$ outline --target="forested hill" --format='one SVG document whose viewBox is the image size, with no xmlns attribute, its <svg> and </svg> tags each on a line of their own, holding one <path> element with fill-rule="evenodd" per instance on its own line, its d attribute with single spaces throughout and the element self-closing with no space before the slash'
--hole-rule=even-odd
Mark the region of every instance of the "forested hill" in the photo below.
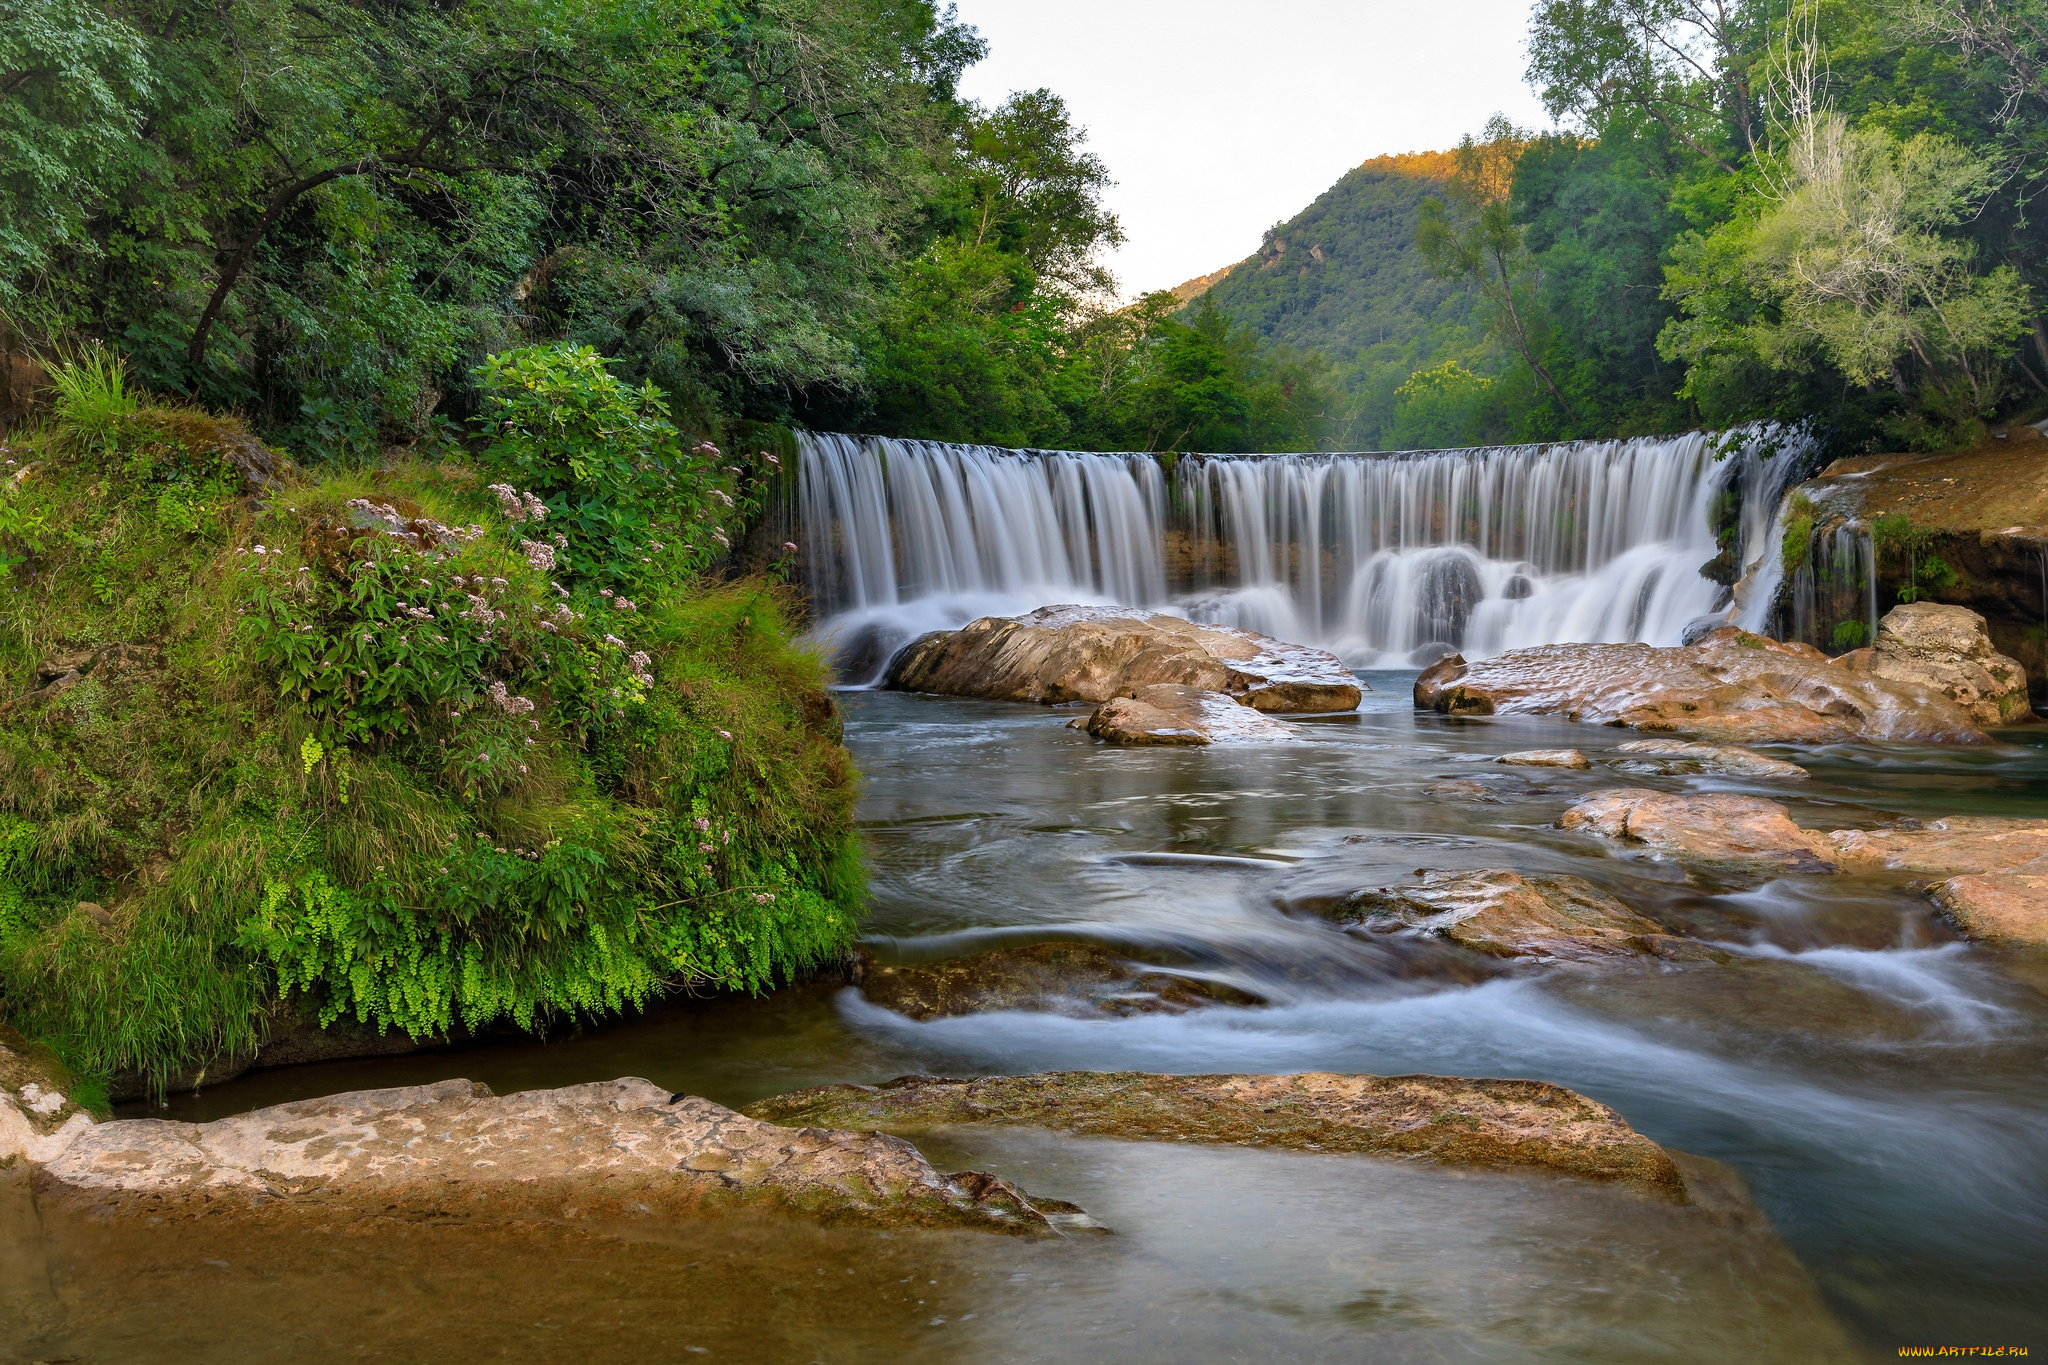
<svg viewBox="0 0 2048 1365">
<path fill-rule="evenodd" d="M 1299 349 L 1314 350 L 1343 366 L 1369 348 L 1385 345 L 1404 351 L 1416 341 L 1424 358 L 1433 355 L 1445 333 L 1462 333 L 1471 323 L 1475 307 L 1469 291 L 1433 277 L 1414 246 L 1418 208 L 1425 196 L 1441 195 L 1450 157 L 1444 153 L 1376 157 L 1350 171 L 1300 213 L 1270 231 L 1259 249 L 1207 291 L 1215 307 L 1271 340 Z"/>
</svg>

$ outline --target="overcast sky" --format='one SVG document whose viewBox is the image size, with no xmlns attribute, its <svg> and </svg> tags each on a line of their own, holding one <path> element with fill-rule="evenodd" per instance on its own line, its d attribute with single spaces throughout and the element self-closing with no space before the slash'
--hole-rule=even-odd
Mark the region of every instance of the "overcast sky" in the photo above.
<svg viewBox="0 0 2048 1365">
<path fill-rule="evenodd" d="M 960 17 L 980 30 L 992 51 L 965 75 L 962 93 L 993 106 L 1014 90 L 1048 87 L 1064 97 L 1118 183 L 1109 196 L 1130 241 L 1110 262 L 1126 295 L 1172 286 L 1250 255 L 1264 229 L 1297 213 L 1349 168 L 1377 154 L 1446 148 L 1500 110 L 1523 126 L 1548 124 L 1522 77 L 1530 0 L 966 0 L 958 0 Z"/>
</svg>

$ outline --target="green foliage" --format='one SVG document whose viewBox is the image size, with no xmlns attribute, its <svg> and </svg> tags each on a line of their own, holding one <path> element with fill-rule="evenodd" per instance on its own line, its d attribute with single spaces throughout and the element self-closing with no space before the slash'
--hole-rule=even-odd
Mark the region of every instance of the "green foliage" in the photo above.
<svg viewBox="0 0 2048 1365">
<path fill-rule="evenodd" d="M 1789 577 L 1807 562 L 1816 518 L 1816 507 L 1804 493 L 1794 493 L 1780 545 L 1780 558 L 1784 573 Z"/>
<path fill-rule="evenodd" d="M 0 1016 L 54 1045 L 85 1076 L 141 1072 L 158 1088 L 256 1048 L 280 1010 L 433 1034 L 505 1020 L 537 1031 L 566 1016 L 612 1013 L 683 985 L 758 991 L 834 959 L 853 934 L 863 890 L 851 818 L 852 780 L 819 661 L 794 649 L 781 590 L 705 583 L 677 555 L 638 566 L 642 603 L 532 554 L 536 496 L 498 485 L 453 447 L 269 494 L 260 509 L 231 498 L 208 504 L 203 525 L 180 530 L 155 512 L 165 485 L 220 466 L 227 443 L 248 439 L 226 420 L 142 400 L 100 451 L 62 424 L 34 444 L 40 504 L 56 533 L 36 560 L 38 595 L 17 595 L 0 627 L 0 662 L 18 692 L 44 650 L 116 642 L 147 645 L 0 725 Z M 592 414 L 576 390 L 563 390 L 558 414 L 527 401 L 532 468 L 570 470 Z M 578 489 L 643 488 L 600 459 Z M 109 602 L 94 584 L 108 574 L 129 589 Z"/>
<path fill-rule="evenodd" d="M 1867 623 L 1861 620 L 1845 620 L 1837 623 L 1833 629 L 1831 637 L 1831 646 L 1836 652 L 1840 652 L 1860 648 L 1868 643 L 1869 629 Z"/>
<path fill-rule="evenodd" d="M 1953 588 L 1962 582 L 1962 576 L 1931 547 L 1942 533 L 1933 528 L 1915 526 L 1906 512 L 1878 516 L 1872 523 L 1873 548 L 1881 566 L 1888 561 L 1903 571 L 1896 596 L 1901 603 L 1920 601 L 1928 592 Z"/>
</svg>

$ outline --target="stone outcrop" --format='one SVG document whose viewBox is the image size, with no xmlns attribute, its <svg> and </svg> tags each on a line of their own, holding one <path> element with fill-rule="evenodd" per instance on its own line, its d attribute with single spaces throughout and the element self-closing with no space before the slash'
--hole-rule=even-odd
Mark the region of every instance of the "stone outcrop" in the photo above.
<svg viewBox="0 0 2048 1365">
<path fill-rule="evenodd" d="M 856 982 L 869 1002 L 917 1020 L 1003 1010 L 1033 1010 L 1088 1017 L 1184 1012 L 1213 1004 L 1262 1005 L 1260 998 L 1228 986 L 1134 962 L 1106 947 L 1074 942 L 1049 942 L 924 964 L 884 967 L 863 951 Z"/>
<path fill-rule="evenodd" d="M 1672 935 L 1584 880 L 1571 876 L 1527 877 L 1507 870 L 1425 872 L 1417 883 L 1359 890 L 1328 913 L 1332 919 L 1355 920 L 1364 929 L 1383 932 L 1406 929 L 1433 935 L 1492 957 L 1590 962 L 1648 955 L 1667 957 L 1708 957 L 1708 949 Z"/>
<path fill-rule="evenodd" d="M 1968 937 L 1985 942 L 2048 948 L 2048 856 L 2004 871 L 1955 876 L 1933 887 L 1930 893 L 1939 911 Z"/>
<path fill-rule="evenodd" d="M 1981 726 L 2000 726 L 2033 720 L 2026 673 L 2018 662 L 1994 650 L 1983 616 L 1965 607 L 1917 601 L 1894 608 L 1880 622 L 1874 648 L 1856 652 L 1856 666 L 1867 667 L 1875 676 L 1901 682 L 1923 684 L 1936 688 Z"/>
<path fill-rule="evenodd" d="M 38 1179 L 39 1198 L 77 1200 L 104 1211 L 264 1210 L 362 1211 L 386 1218 L 521 1218 L 635 1209 L 684 1213 L 713 1204 L 759 1200 L 831 1218 L 874 1224 L 967 1227 L 1048 1235 L 1085 1217 L 1059 1201 L 1034 1201 L 1003 1180 L 980 1173 L 941 1174 L 907 1142 L 880 1134 L 778 1127 L 697 1097 L 673 1096 L 644 1080 L 631 1078 L 499 1097 L 469 1080 L 360 1092 L 280 1105 L 202 1124 L 132 1119 L 86 1127 L 44 1163 Z"/>
<path fill-rule="evenodd" d="M 1708 744 L 1671 739 L 1648 739 L 1624 743 L 1615 747 L 1624 758 L 1610 760 L 1610 766 L 1633 772 L 1669 774 L 1715 774 L 1772 779 L 1801 780 L 1810 776 L 1799 764 L 1772 758 L 1741 746 Z"/>
<path fill-rule="evenodd" d="M 743 1112 L 779 1124 L 812 1124 L 909 1132 L 967 1123 L 1021 1124 L 1085 1135 L 1412 1156 L 1478 1166 L 1546 1168 L 1587 1178 L 1626 1184 L 1681 1202 L 1687 1198 L 1684 1182 L 1667 1152 L 1634 1131 L 1613 1109 L 1559 1086 L 1537 1081 L 1327 1074 L 1170 1076 L 1141 1073 L 1061 1072 L 968 1080 L 907 1076 L 880 1086 L 836 1085 L 801 1091 L 748 1105 Z"/>
<path fill-rule="evenodd" d="M 1579 749 L 1540 749 L 1513 752 L 1499 756 L 1496 761 L 1504 765 L 1552 767 L 1581 770 L 1591 767 L 1590 759 Z"/>
<path fill-rule="evenodd" d="M 60 1152 L 93 1124 L 93 1117 L 68 1097 L 69 1082 L 53 1059 L 32 1046 L 12 1029 L 0 1024 L 0 1169 L 21 1161 L 44 1162 Z"/>
<path fill-rule="evenodd" d="M 1718 743 L 1888 741 L 1979 743 L 1987 738 L 1966 712 L 1933 683 L 1890 678 L 1832 660 L 1813 646 L 1775 641 L 1726 626 L 1691 646 L 1666 648 L 1639 644 L 1560 644 L 1515 650 L 1472 664 L 1455 655 L 1424 671 L 1415 684 L 1416 704 L 1452 715 L 1547 714 L 1578 721 L 1694 736 Z"/>
<path fill-rule="evenodd" d="M 1644 788 L 1616 788 L 1593 792 L 1562 813 L 1557 827 L 1602 836 L 1655 857 L 1726 869 L 1829 873 L 1839 870 L 1815 836 L 1793 824 L 1783 805 L 1765 799 L 1721 793 L 1675 795 Z"/>
<path fill-rule="evenodd" d="M 1836 830 L 1823 835 L 1828 856 L 1846 869 L 1891 871 L 1938 877 L 2008 871 L 2048 855 L 2048 820 L 2001 817 L 1950 816 L 1930 821 L 1903 820 L 1875 830 Z"/>
<path fill-rule="evenodd" d="M 1331 713 L 1356 709 L 1363 687 L 1334 655 L 1243 630 L 1193 624 L 1183 619 L 1139 609 L 1069 606 L 1044 607 L 1018 618 L 986 617 L 951 632 L 933 632 L 910 643 L 889 663 L 884 685 L 899 690 L 1050 704 L 1078 702 L 1102 703 L 1157 683 L 1226 694 L 1264 713 Z"/>
<path fill-rule="evenodd" d="M 1219 743 L 1287 742 L 1296 738 L 1294 730 L 1228 695 L 1175 684 L 1153 684 L 1135 689 L 1130 696 L 1113 698 L 1071 724 L 1099 738 L 1125 745 L 1207 745 Z"/>
</svg>

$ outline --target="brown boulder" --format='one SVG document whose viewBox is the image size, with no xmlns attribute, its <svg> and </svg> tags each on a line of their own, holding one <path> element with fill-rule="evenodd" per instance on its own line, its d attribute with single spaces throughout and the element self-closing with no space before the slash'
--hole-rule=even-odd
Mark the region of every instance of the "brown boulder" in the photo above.
<svg viewBox="0 0 2048 1365">
<path fill-rule="evenodd" d="M 697 1097 L 672 1096 L 643 1079 L 631 1078 L 499 1097 L 465 1079 L 292 1102 L 203 1124 L 130 1119 L 87 1128 L 46 1161 L 38 1179 L 39 1198 L 78 1201 L 101 1208 L 251 1210 L 262 1206 L 374 1212 L 378 1217 L 506 1219 L 636 1206 L 686 1213 L 708 1204 L 757 1199 L 857 1222 L 972 1227 L 1050 1235 L 1057 1229 L 1050 1215 L 1005 1182 L 979 1173 L 944 1176 L 903 1140 L 869 1133 L 782 1129 Z"/>
<path fill-rule="evenodd" d="M 1577 749 L 1539 749 L 1513 752 L 1499 756 L 1496 761 L 1504 765 L 1554 767 L 1581 770 L 1591 767 L 1590 761 L 1584 753 Z"/>
<path fill-rule="evenodd" d="M 1889 827 L 1870 830 L 1838 830 L 1824 834 L 1826 855 L 1846 869 L 1895 871 L 1938 876 L 2003 872 L 2048 855 L 2048 820 L 2000 817 L 1951 816 L 1931 821 L 1901 821 Z"/>
<path fill-rule="evenodd" d="M 1308 1073 L 1297 1075 L 1162 1075 L 1135 1073 L 1061 1072 L 968 1080 L 907 1076 L 880 1086 L 836 1085 L 800 1091 L 751 1104 L 742 1112 L 778 1124 L 814 1124 L 911 1132 L 966 1123 L 1022 1124 L 1084 1135 L 1430 1157 L 1443 1162 L 1498 1167 L 1542 1167 L 1593 1179 L 1625 1183 L 1683 1203 L 1687 1187 L 1667 1152 L 1632 1130 L 1616 1111 L 1565 1088 L 1539 1081 Z"/>
<path fill-rule="evenodd" d="M 1357 919 L 1365 929 L 1383 931 L 1405 928 L 1441 937 L 1488 956 L 1587 962 L 1640 955 L 1677 956 L 1705 955 L 1583 880 L 1570 876 L 1526 878 L 1509 870 L 1469 872 L 1430 871 L 1416 885 L 1360 890 L 1331 912 L 1334 918 Z"/>
<path fill-rule="evenodd" d="M 1987 739 L 1971 718 L 1937 687 L 1924 681 L 1897 680 L 1837 664 L 1811 645 L 1782 643 L 1725 626 L 1691 646 L 1668 648 L 1637 644 L 1561 644 L 1514 650 L 1470 665 L 1453 656 L 1425 672 L 1416 684 L 1417 703 L 1450 715 L 1555 714 L 1577 721 L 1694 735 L 1711 741 L 1824 743 L 1861 740 L 1974 743 Z"/>
<path fill-rule="evenodd" d="M 1964 607 L 1920 601 L 1896 607 L 1883 618 L 1867 664 L 1871 673 L 1881 678 L 1930 686 L 1940 691 L 1981 726 L 1997 726 L 2032 720 L 2025 669 L 2016 661 L 1994 650 L 1983 616 Z"/>
<path fill-rule="evenodd" d="M 883 685 L 899 690 L 1041 703 L 1104 702 L 1152 684 L 1171 684 L 1228 695 L 1262 712 L 1325 713 L 1355 710 L 1363 687 L 1334 655 L 1233 628 L 1201 625 L 1140 609 L 1070 606 L 1045 607 L 1018 618 L 986 617 L 951 632 L 933 632 L 914 641 L 891 660 Z"/>
<path fill-rule="evenodd" d="M 1233 988 L 1128 961 L 1123 955 L 1097 945 L 1069 942 L 1049 942 L 925 964 L 880 966 L 865 952 L 858 984 L 869 1002 L 917 1020 L 1003 1010 L 1038 1010 L 1084 1017 L 1182 1012 L 1214 1004 L 1259 1005 L 1263 1000 Z"/>
<path fill-rule="evenodd" d="M 1215 743 L 1288 741 L 1297 737 L 1292 729 L 1223 693 L 1172 684 L 1154 684 L 1135 689 L 1130 696 L 1111 698 L 1086 718 L 1072 723 L 1099 738 L 1126 745 L 1206 745 Z"/>
<path fill-rule="evenodd" d="M 1799 764 L 1772 758 L 1741 746 L 1715 745 L 1671 739 L 1647 739 L 1620 744 L 1615 751 L 1628 757 L 1613 761 L 1611 765 L 1629 771 L 1675 774 L 1712 773 L 1775 779 L 1806 779 L 1810 775 Z"/>
<path fill-rule="evenodd" d="M 2048 947 L 2048 856 L 2004 871 L 1956 876 L 1932 888 L 1930 893 L 1939 911 L 1968 937 L 1985 942 Z"/>
<path fill-rule="evenodd" d="M 1782 805 L 1765 799 L 1722 793 L 1678 795 L 1641 788 L 1620 788 L 1595 791 L 1565 811 L 1557 823 L 1560 829 L 1585 831 L 1648 851 L 1654 856 L 1725 868 L 1827 873 L 1838 871 L 1824 841 L 1794 825 Z"/>
</svg>

